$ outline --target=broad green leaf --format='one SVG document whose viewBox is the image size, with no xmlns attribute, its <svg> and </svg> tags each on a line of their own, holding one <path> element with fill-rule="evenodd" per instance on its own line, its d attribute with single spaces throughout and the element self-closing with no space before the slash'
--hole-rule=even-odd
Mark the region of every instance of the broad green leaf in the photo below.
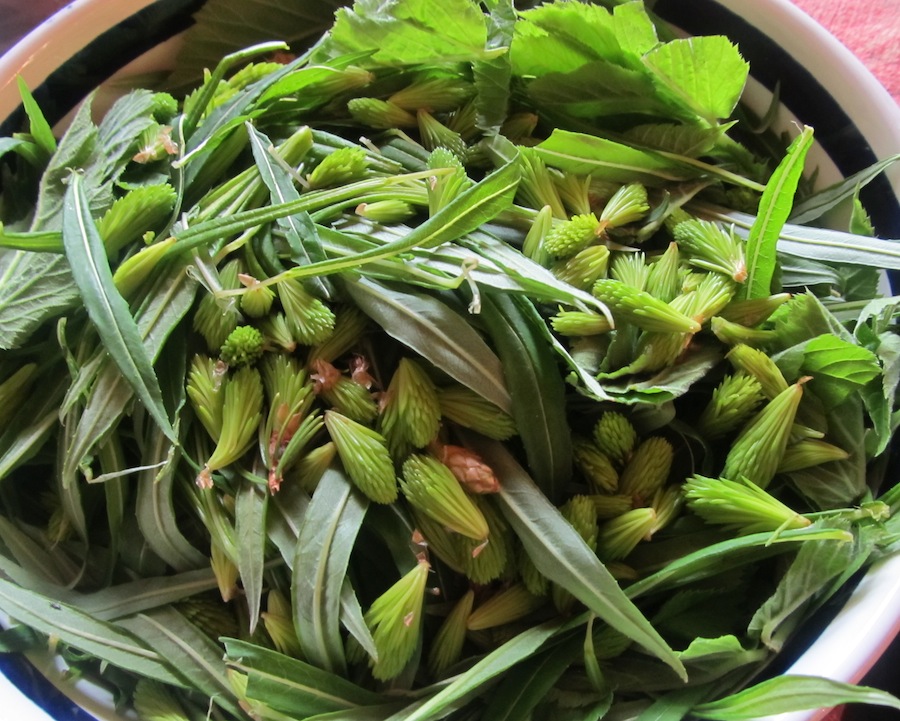
<svg viewBox="0 0 900 721">
<path fill-rule="evenodd" d="M 694 112 L 712 126 L 719 120 L 729 117 L 734 109 L 743 91 L 750 67 L 742 58 L 736 46 L 724 36 L 700 36 L 672 40 L 650 51 L 644 56 L 643 61 L 654 73 L 655 78 Z"/>
<path fill-rule="evenodd" d="M 570 592 L 600 618 L 668 664 L 681 676 L 685 670 L 674 652 L 623 592 L 614 578 L 576 531 L 547 499 L 506 449 L 497 443 L 469 437 L 467 441 L 492 468 L 500 481 L 501 489 L 497 499 L 505 518 L 522 543 L 528 555 L 541 573 Z"/>
<path fill-rule="evenodd" d="M 0 609 L 14 619 L 29 626 L 38 631 L 126 670 L 179 687 L 187 687 L 189 682 L 169 665 L 168 660 L 154 652 L 142 641 L 112 624 L 96 620 L 89 615 L 65 604 L 19 587 L 0 578 Z"/>
<path fill-rule="evenodd" d="M 746 249 L 747 277 L 744 287 L 745 297 L 750 298 L 764 297 L 770 294 L 776 261 L 776 251 L 783 228 L 792 208 L 794 196 L 803 171 L 806 155 L 813 142 L 813 130 L 807 126 L 790 146 L 785 157 L 778 166 L 768 182 L 760 200 L 757 216 L 749 232 Z M 792 252 L 788 247 L 785 252 Z"/>
<path fill-rule="evenodd" d="M 487 132 L 496 131 L 507 117 L 509 103 L 512 72 L 509 52 L 504 52 L 497 57 L 475 61 L 472 65 L 472 72 L 476 91 L 475 104 L 477 115 L 476 124 L 479 129 Z M 512 0 L 499 0 L 488 10 L 486 46 L 488 50 L 508 49 L 511 45 L 516 18 L 515 8 Z"/>
<path fill-rule="evenodd" d="M 265 563 L 266 537 L 266 520 L 269 495 L 266 486 L 244 479 L 235 497 L 235 529 L 239 553 L 238 566 L 248 608 L 249 633 L 253 633 L 259 618 L 263 588 L 263 575 Z"/>
<path fill-rule="evenodd" d="M 158 381 L 152 366 L 152 361 L 143 344 L 140 331 L 126 303 L 114 286 L 104 247 L 87 204 L 79 176 L 73 173 L 64 209 L 63 238 L 71 271 L 86 308 L 103 343 L 121 373 L 150 414 L 168 436 L 174 440 L 175 434 L 163 404 Z"/>
<path fill-rule="evenodd" d="M 501 361 L 466 320 L 447 304 L 432 296 L 417 292 L 399 290 L 365 278 L 354 280 L 346 279 L 345 288 L 357 305 L 390 335 L 421 355 L 450 376 L 507 412 L 511 410 L 512 402 L 505 384 Z"/>
<path fill-rule="evenodd" d="M 270 511 L 268 515 L 268 539 L 274 543 L 287 566 L 292 570 L 296 551 L 297 539 L 310 502 L 307 493 L 296 484 L 287 484 L 273 498 L 270 503 Z"/>
<path fill-rule="evenodd" d="M 302 718 L 332 712 L 351 712 L 360 706 L 377 706 L 385 703 L 384 697 L 366 690 L 341 677 L 280 653 L 235 639 L 225 639 L 227 666 L 248 675 L 247 696 L 257 699 L 276 710 L 286 714 Z"/>
<path fill-rule="evenodd" d="M 331 672 L 346 673 L 346 662 L 340 630 L 341 601 L 350 555 L 368 506 L 367 501 L 339 469 L 331 468 L 322 477 L 307 509 L 300 530 L 293 567 L 293 584 L 292 591 L 295 629 L 305 654 L 310 663 Z"/>
<path fill-rule="evenodd" d="M 344 8 L 338 11 L 326 45 L 331 55 L 365 51 L 371 52 L 374 62 L 385 65 L 400 65 L 459 61 L 468 62 L 490 56 L 486 49 L 487 34 L 484 17 L 478 5 L 467 0 L 448 0 L 439 4 L 424 0 L 356 0 L 351 9 Z"/>
<path fill-rule="evenodd" d="M 144 130 L 154 125 L 153 109 L 155 104 L 154 93 L 148 90 L 133 90 L 115 102 L 104 115 L 98 126 L 97 145 L 99 153 L 96 172 L 106 188 L 110 187 L 109 181 L 118 180 L 127 165 L 132 159 L 138 148 L 139 140 Z M 107 194 L 102 195 L 107 205 L 112 203 L 111 187 Z"/>
<path fill-rule="evenodd" d="M 560 627 L 559 621 L 549 621 L 520 633 L 482 658 L 478 662 L 420 705 L 409 711 L 403 711 L 390 717 L 387 721 L 434 721 L 444 717 L 458 700 L 470 698 L 470 694 L 478 694 L 487 692 L 486 683 L 516 664 L 532 656 L 542 645 L 556 634 Z"/>
<path fill-rule="evenodd" d="M 900 710 L 900 700 L 885 691 L 863 686 L 856 686 L 820 677 L 782 675 L 764 681 L 750 688 L 719 700 L 693 707 L 691 713 L 700 718 L 718 721 L 738 721 L 754 719 L 760 716 L 832 707 L 848 703 L 863 703 L 887 707 Z"/>
<path fill-rule="evenodd" d="M 692 179 L 701 175 L 701 171 L 677 160 L 668 158 L 656 152 L 634 148 L 608 139 L 557 129 L 553 130 L 551 136 L 535 147 L 538 156 L 548 165 L 570 173 L 593 176 L 598 179 L 621 183 L 639 182 L 652 186 Z"/>
<path fill-rule="evenodd" d="M 530 473 L 543 492 L 556 503 L 571 477 L 571 432 L 566 415 L 565 384 L 557 369 L 555 353 L 545 340 L 544 332 L 545 322 L 527 299 L 496 295 L 483 298 L 482 315 L 503 365 L 505 382 L 512 400 L 512 415 L 525 448 Z"/>
</svg>

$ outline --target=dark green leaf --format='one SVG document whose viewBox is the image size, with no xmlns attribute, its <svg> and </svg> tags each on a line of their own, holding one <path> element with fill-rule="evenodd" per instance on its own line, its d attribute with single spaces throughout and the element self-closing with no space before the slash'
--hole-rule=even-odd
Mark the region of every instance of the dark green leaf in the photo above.
<svg viewBox="0 0 900 721">
<path fill-rule="evenodd" d="M 544 338 L 544 321 L 527 299 L 492 294 L 483 299 L 482 315 L 502 363 L 505 381 L 512 400 L 512 415 L 525 448 L 531 475 L 545 494 L 554 502 L 558 502 L 562 491 L 571 478 L 571 432 L 566 415 L 565 385 L 557 367 L 555 354 Z"/>
<path fill-rule="evenodd" d="M 436 298 L 419 292 L 401 291 L 365 278 L 354 280 L 346 279 L 345 288 L 358 306 L 390 335 L 420 354 L 450 376 L 507 412 L 511 410 L 511 398 L 505 384 L 501 361 L 480 337 L 468 322 L 450 307 Z"/>
<path fill-rule="evenodd" d="M 346 673 L 346 663 L 340 629 L 341 601 L 350 555 L 369 504 L 340 470 L 333 468 L 325 472 L 318 484 L 301 526 L 293 568 L 293 594 L 294 623 L 301 645 L 310 663 L 332 672 Z"/>
<path fill-rule="evenodd" d="M 302 718 L 316 714 L 345 711 L 351 711 L 361 706 L 377 706 L 386 702 L 383 697 L 363 689 L 339 676 L 274 651 L 235 639 L 225 639 L 227 665 L 248 676 L 247 696 L 259 700 L 277 711 Z"/>
<path fill-rule="evenodd" d="M 472 70 L 476 92 L 475 104 L 477 115 L 476 124 L 483 131 L 496 131 L 507 117 L 512 71 L 509 52 L 505 52 L 494 58 L 474 61 Z M 500 0 L 491 7 L 487 20 L 487 49 L 492 50 L 503 48 L 508 49 L 511 45 L 516 17 L 514 5 L 511 0 Z"/>
<path fill-rule="evenodd" d="M 79 176 L 73 173 L 64 208 L 63 238 L 71 271 L 86 308 L 106 349 L 122 374 L 151 415 L 169 437 L 174 440 L 175 433 L 164 407 L 158 381 L 152 366 L 151 358 L 144 347 L 140 331 L 124 300 L 115 288 L 102 241 L 88 207 Z"/>
<path fill-rule="evenodd" d="M 614 578 L 576 531 L 547 499 L 506 449 L 500 444 L 470 437 L 468 442 L 492 468 L 500 481 L 501 489 L 497 499 L 505 518 L 521 541 L 528 555 L 541 573 L 570 592 L 599 617 L 664 661 L 680 674 L 684 674 L 684 668 L 673 651 L 623 592 Z"/>
<path fill-rule="evenodd" d="M 89 615 L 65 604 L 19 587 L 0 578 L 0 608 L 12 618 L 58 640 L 125 669 L 162 682 L 182 687 L 188 686 L 187 680 L 170 667 L 166 659 L 149 648 L 146 644 L 112 624 L 96 620 Z"/>
<path fill-rule="evenodd" d="M 265 486 L 245 479 L 235 497 L 235 529 L 238 548 L 238 567 L 248 607 L 249 620 L 249 632 L 253 633 L 259 618 L 263 588 L 263 573 L 265 564 L 266 532 L 266 522 L 268 502 L 268 492 Z"/>
<path fill-rule="evenodd" d="M 409 711 L 403 711 L 390 717 L 387 721 L 434 721 L 444 717 L 455 702 L 472 694 L 487 691 L 486 683 L 521 661 L 530 657 L 560 629 L 559 621 L 551 621 L 528 629 L 485 656 L 474 665 L 420 705 Z"/>
</svg>

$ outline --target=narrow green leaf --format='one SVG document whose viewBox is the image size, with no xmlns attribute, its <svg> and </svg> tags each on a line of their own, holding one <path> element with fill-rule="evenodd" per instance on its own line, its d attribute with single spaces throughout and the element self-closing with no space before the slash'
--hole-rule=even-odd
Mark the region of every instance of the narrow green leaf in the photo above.
<svg viewBox="0 0 900 721">
<path fill-rule="evenodd" d="M 816 220 L 845 200 L 854 197 L 859 190 L 881 174 L 892 165 L 900 160 L 900 154 L 895 154 L 868 167 L 842 180 L 835 184 L 817 192 L 795 205 L 790 216 L 791 223 L 800 225 Z"/>
<path fill-rule="evenodd" d="M 19 587 L 0 578 L 0 606 L 4 613 L 44 634 L 55 637 L 60 641 L 129 671 L 180 687 L 190 685 L 168 665 L 168 661 L 136 638 L 111 624 L 95 620 L 91 616 L 65 604 Z"/>
<path fill-rule="evenodd" d="M 235 497 L 235 522 L 236 538 L 239 551 L 238 567 L 247 602 L 249 618 L 249 632 L 253 633 L 259 618 L 263 588 L 263 573 L 265 564 L 266 532 L 266 523 L 268 500 L 268 493 L 265 486 L 244 479 Z"/>
<path fill-rule="evenodd" d="M 149 547 L 170 566 L 179 571 L 185 571 L 207 564 L 209 559 L 189 542 L 178 526 L 176 510 L 173 501 L 173 491 L 176 475 L 177 461 L 180 457 L 174 445 L 166 438 L 165 434 L 154 425 L 148 431 L 148 437 L 143 447 L 142 459 L 149 468 L 138 473 L 135 506 L 137 524 Z M 159 463 L 166 463 L 162 468 L 152 468 Z"/>
<path fill-rule="evenodd" d="M 452 682 L 420 705 L 409 711 L 402 711 L 389 717 L 388 721 L 434 721 L 444 717 L 455 702 L 472 694 L 485 693 L 489 681 L 516 664 L 530 657 L 547 641 L 555 635 L 560 628 L 559 621 L 549 621 L 524 631 L 487 655 L 466 671 L 455 677 Z"/>
<path fill-rule="evenodd" d="M 57 144 L 51 127 L 23 78 L 19 75 L 17 81 L 24 108 L 29 121 L 29 133 L 48 158 L 57 150 Z"/>
<path fill-rule="evenodd" d="M 517 721 L 528 718 L 533 709 L 540 703 L 569 667 L 577 661 L 579 651 L 583 640 L 577 636 L 547 651 L 528 659 L 505 675 L 503 679 L 492 691 L 483 717 L 495 721 Z"/>
<path fill-rule="evenodd" d="M 776 250 L 783 227 L 791 211 L 796 190 L 803 171 L 806 155 L 813 142 L 813 128 L 806 127 L 791 144 L 785 157 L 779 165 L 768 182 L 761 198 L 756 219 L 750 229 L 746 247 L 747 277 L 744 287 L 746 298 L 769 296 L 776 263 Z"/>
<path fill-rule="evenodd" d="M 20 408 L 0 435 L 0 483 L 8 476 L 11 471 L 34 456 L 44 446 L 58 426 L 60 404 L 65 394 L 67 379 L 60 373 L 54 382 L 37 384 L 29 399 L 28 405 Z"/>
<path fill-rule="evenodd" d="M 900 699 L 884 691 L 864 686 L 856 686 L 820 677 L 792 675 L 782 675 L 762 682 L 750 688 L 719 700 L 694 707 L 691 712 L 695 716 L 716 721 L 739 721 L 788 712 L 827 708 L 847 703 L 863 703 L 887 707 L 900 710 Z"/>
<path fill-rule="evenodd" d="M 292 594 L 295 626 L 301 646 L 310 663 L 332 672 L 346 673 L 346 662 L 340 630 L 341 600 L 351 551 L 365 515 L 368 503 L 341 471 L 332 468 L 327 470 L 318 484 L 301 526 L 294 563 Z"/>
<path fill-rule="evenodd" d="M 182 614 L 170 607 L 166 607 L 120 620 L 118 625 L 138 637 L 188 679 L 192 687 L 230 713 L 240 715 L 240 710 L 226 675 L 226 667 L 222 657 L 221 647 L 185 618 Z"/>
<path fill-rule="evenodd" d="M 377 706 L 385 703 L 385 698 L 366 690 L 339 676 L 274 651 L 235 639 L 224 639 L 226 650 L 226 661 L 229 667 L 248 675 L 247 693 L 250 698 L 257 699 L 276 710 L 299 718 L 332 712 L 351 712 L 360 706 Z"/>
<path fill-rule="evenodd" d="M 158 381 L 149 355 L 144 347 L 139 329 L 124 300 L 115 288 L 102 241 L 90 212 L 79 175 L 73 173 L 64 208 L 63 238 L 70 267 L 86 308 L 104 345 L 120 371 L 153 418 L 171 439 L 175 440 L 175 433 L 164 407 Z"/>
<path fill-rule="evenodd" d="M 421 355 L 453 378 L 493 403 L 506 412 L 510 412 L 512 405 L 511 397 L 505 385 L 501 361 L 466 320 L 450 307 L 435 297 L 417 292 L 401 291 L 367 278 L 352 280 L 348 278 L 344 286 L 358 306 L 390 335 Z"/>
<path fill-rule="evenodd" d="M 365 621 L 362 609 L 350 579 L 345 577 L 341 590 L 340 604 L 341 608 L 340 615 L 341 624 L 360 645 L 373 660 L 377 660 L 378 652 L 371 632 Z"/>
<path fill-rule="evenodd" d="M 471 436 L 467 442 L 492 468 L 500 481 L 501 490 L 497 497 L 502 512 L 537 568 L 544 575 L 570 592 L 599 617 L 664 661 L 683 677 L 685 670 L 674 652 L 624 593 L 614 578 L 576 531 L 547 499 L 506 449 L 500 444 Z"/>
<path fill-rule="evenodd" d="M 432 248 L 476 230 L 510 207 L 519 179 L 519 167 L 515 161 L 511 161 L 461 193 L 442 209 L 398 240 L 348 258 L 338 258 L 291 269 L 285 273 L 291 277 L 301 278 L 334 273 L 363 265 L 367 262 L 392 257 L 416 248 Z"/>
<path fill-rule="evenodd" d="M 152 610 L 216 588 L 217 582 L 212 569 L 208 567 L 164 577 L 153 577 L 143 578 L 116 585 L 87 594 L 72 596 L 71 603 L 82 611 L 101 621 L 109 621 Z"/>
<path fill-rule="evenodd" d="M 0 247 L 31 252 L 64 253 L 61 233 L 57 231 L 43 231 L 19 232 L 7 231 L 0 222 Z"/>
<path fill-rule="evenodd" d="M 637 182 L 656 186 L 666 182 L 687 180 L 701 176 L 700 171 L 685 164 L 648 150 L 641 150 L 606 139 L 559 129 L 554 129 L 550 137 L 536 147 L 538 155 L 546 164 L 570 173 L 593 176 L 599 179 L 622 183 Z"/>
<path fill-rule="evenodd" d="M 496 131 L 506 118 L 508 111 L 512 70 L 509 53 L 505 52 L 499 56 L 489 59 L 475 61 L 472 66 L 472 70 L 476 93 L 475 103 L 477 115 L 475 124 L 484 131 Z M 487 49 L 509 48 L 512 42 L 516 16 L 514 5 L 511 0 L 499 0 L 490 9 L 487 21 Z"/>
<path fill-rule="evenodd" d="M 557 369 L 556 355 L 544 337 L 545 323 L 528 299 L 499 295 L 483 297 L 482 315 L 503 365 L 505 381 L 512 400 L 512 415 L 525 448 L 529 469 L 534 480 L 551 501 L 558 502 L 561 492 L 570 479 L 572 471 L 571 431 L 566 414 L 565 384 Z"/>
<path fill-rule="evenodd" d="M 247 129 L 255 162 L 261 177 L 270 192 L 273 203 L 277 204 L 297 200 L 300 196 L 289 173 L 274 161 L 271 154 L 275 150 L 271 140 L 264 134 L 248 123 Z M 325 260 L 325 256 L 319 244 L 315 242 L 315 227 L 307 214 L 294 214 L 277 220 L 277 224 L 281 227 L 294 254 L 292 260 L 299 265 L 305 265 Z M 309 279 L 321 295 L 327 298 L 333 295 L 332 289 L 321 278 Z"/>
</svg>

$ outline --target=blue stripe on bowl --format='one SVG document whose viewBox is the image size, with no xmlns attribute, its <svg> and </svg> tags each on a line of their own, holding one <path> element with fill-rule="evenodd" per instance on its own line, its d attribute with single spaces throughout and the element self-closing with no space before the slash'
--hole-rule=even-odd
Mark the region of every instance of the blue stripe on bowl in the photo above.
<svg viewBox="0 0 900 721">
<path fill-rule="evenodd" d="M 726 34 L 738 45 L 742 54 L 749 62 L 752 76 L 771 91 L 780 83 L 780 97 L 783 103 L 801 122 L 814 126 L 816 138 L 845 177 L 873 165 L 878 159 L 867 141 L 844 109 L 816 79 L 812 73 L 769 37 L 738 15 L 713 0 L 693 0 L 689 3 L 679 0 L 658 0 L 653 11 L 690 34 Z M 882 174 L 861 191 L 860 197 L 880 235 L 900 239 L 900 202 L 886 177 Z"/>
</svg>

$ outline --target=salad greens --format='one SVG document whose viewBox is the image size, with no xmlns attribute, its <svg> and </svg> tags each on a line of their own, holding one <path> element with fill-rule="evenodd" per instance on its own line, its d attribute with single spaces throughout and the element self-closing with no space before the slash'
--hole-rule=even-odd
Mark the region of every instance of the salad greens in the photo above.
<svg viewBox="0 0 900 721">
<path fill-rule="evenodd" d="M 852 586 L 856 573 L 896 547 L 898 491 L 885 483 L 900 372 L 899 299 L 878 296 L 880 269 L 900 267 L 897 241 L 876 238 L 856 193 L 896 157 L 828 189 L 813 190 L 806 161 L 814 129 L 763 140 L 738 109 L 749 67 L 725 36 L 679 38 L 637 2 L 514 4 L 509 0 L 359 0 L 354 4 L 210 0 L 199 13 L 168 89 L 129 91 L 96 123 L 88 97 L 58 142 L 24 84 L 21 91 L 30 127 L 0 143 L 0 609 L 11 620 L 0 641 L 5 651 L 52 647 L 76 675 L 105 684 L 144 721 L 533 719 L 737 719 L 851 702 L 900 706 L 889 693 L 806 677 L 765 674 L 778 653 Z M 851 207 L 846 231 L 809 226 L 839 207 Z"/>
</svg>

